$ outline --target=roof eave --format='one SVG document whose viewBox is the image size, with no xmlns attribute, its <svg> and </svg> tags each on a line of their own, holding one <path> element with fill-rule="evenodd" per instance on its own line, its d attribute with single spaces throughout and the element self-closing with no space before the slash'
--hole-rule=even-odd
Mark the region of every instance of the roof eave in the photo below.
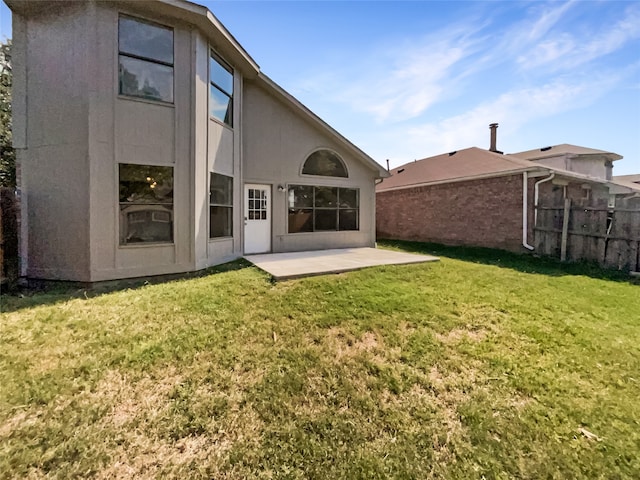
<svg viewBox="0 0 640 480">
<path fill-rule="evenodd" d="M 453 183 L 499 177 L 518 174 L 526 172 L 543 171 L 548 171 L 548 168 L 537 166 L 532 166 L 530 167 L 522 167 L 513 169 L 468 176 L 451 178 L 427 182 L 421 182 L 386 188 L 378 188 L 376 191 L 380 193 L 382 192 L 429 186 L 444 184 L 449 183 Z"/>
<path fill-rule="evenodd" d="M 158 11 L 158 6 L 164 6 L 168 9 L 166 14 L 171 14 L 196 26 L 208 37 L 212 47 L 218 50 L 230 62 L 246 77 L 254 77 L 258 74 L 260 67 L 244 48 L 218 19 L 207 7 L 185 0 L 147 0 L 143 2 L 130 0 L 117 0 L 123 3 L 135 6 L 145 3 L 155 3 L 154 11 Z"/>
<path fill-rule="evenodd" d="M 615 161 L 623 158 L 624 157 L 613 152 L 604 152 L 606 151 L 580 153 L 565 151 L 561 152 L 554 152 L 546 153 L 543 155 L 538 155 L 533 152 L 529 155 L 525 155 L 526 152 L 513 153 L 507 154 L 525 161 L 538 161 L 550 158 L 561 157 L 567 155 L 573 157 L 586 157 L 593 156 L 604 157 L 608 160 Z"/>
<path fill-rule="evenodd" d="M 196 26 L 207 37 L 211 44 L 215 48 L 246 77 L 255 77 L 259 70 L 259 66 L 248 53 L 207 7 L 185 0 L 102 0 L 100 3 L 125 7 L 133 12 L 137 11 L 143 14 L 151 12 L 155 15 L 164 16 L 177 19 Z M 62 2 L 58 0 L 4 0 L 13 13 L 28 17 L 50 11 L 52 7 L 58 9 L 77 6 L 77 2 Z"/>
</svg>

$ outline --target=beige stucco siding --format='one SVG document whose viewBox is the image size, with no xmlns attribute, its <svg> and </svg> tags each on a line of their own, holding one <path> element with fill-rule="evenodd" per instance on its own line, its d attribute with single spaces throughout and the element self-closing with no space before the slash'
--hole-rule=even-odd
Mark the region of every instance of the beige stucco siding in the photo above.
<svg viewBox="0 0 640 480">
<path fill-rule="evenodd" d="M 611 173 L 611 167 L 607 167 L 608 159 L 603 155 L 593 155 L 595 154 L 583 155 L 563 154 L 557 156 L 544 158 L 535 160 L 536 163 L 551 167 L 570 171 L 590 176 L 595 178 L 610 179 Z"/>
<path fill-rule="evenodd" d="M 209 130 L 208 117 L 208 103 L 209 91 L 208 70 L 209 47 L 205 37 L 197 29 L 192 31 L 194 81 L 192 102 L 193 120 L 193 150 L 194 158 L 191 164 L 191 174 L 192 190 L 190 199 L 193 212 L 192 235 L 194 239 L 194 251 L 195 269 L 205 268 L 208 264 L 208 247 L 207 236 L 209 210 L 208 205 L 208 179 L 209 171 L 207 159 Z"/>
<path fill-rule="evenodd" d="M 43 15 L 20 22 L 23 27 L 16 33 L 23 38 L 16 40 L 26 46 L 23 57 L 28 64 L 25 89 L 26 97 L 27 133 L 24 145 L 27 149 L 18 156 L 23 161 L 22 176 L 22 193 L 25 211 L 22 218 L 28 233 L 24 241 L 28 242 L 29 258 L 27 274 L 34 277 L 53 277 L 62 279 L 89 278 L 89 207 L 88 194 L 89 186 L 87 116 L 88 71 L 86 67 L 89 56 L 89 33 L 84 5 L 76 5 L 66 10 L 66 14 L 57 16 Z M 51 42 L 56 37 L 67 38 L 66 42 Z"/>
<path fill-rule="evenodd" d="M 374 179 L 381 174 L 372 161 L 260 74 L 238 49 L 178 3 L 155 9 L 143 2 L 54 2 L 14 13 L 14 142 L 22 172 L 21 185 L 22 206 L 21 247 L 24 274 L 36 278 L 92 282 L 114 279 L 194 271 L 237 258 L 244 253 L 244 184 L 257 183 L 272 186 L 271 246 L 273 252 L 374 245 L 375 206 Z M 118 21 L 121 13 L 173 28 L 173 104 L 119 95 Z M 173 241 L 165 243 L 132 243 L 121 246 L 120 164 L 172 167 L 173 171 Z M 360 193 L 359 230 L 288 234 L 287 193 L 278 191 L 278 185 L 312 185 L 357 188 Z M 234 70 L 233 119 L 231 127 L 209 117 L 210 90 L 209 67 L 211 49 Z M 212 171 L 233 178 L 233 235 L 227 238 L 209 238 L 209 184 Z M 342 178 L 301 175 L 304 159 L 319 148 L 335 151 L 345 163 L 350 177 Z M 145 205 L 127 204 L 128 212 L 151 210 Z"/>
<path fill-rule="evenodd" d="M 263 183 L 273 185 L 272 216 L 272 251 L 277 252 L 360 246 L 373 246 L 375 242 L 374 221 L 374 173 L 348 152 L 326 131 L 315 126 L 298 111 L 294 111 L 291 107 L 255 82 L 245 81 L 243 100 L 243 177 L 245 183 Z M 360 231 L 299 233 L 287 234 L 287 194 L 277 190 L 277 185 L 325 185 L 360 189 Z M 304 162 L 311 153 L 321 147 L 335 151 L 344 160 L 350 178 L 339 178 L 302 175 L 301 170 Z"/>
<path fill-rule="evenodd" d="M 91 95 L 92 100 L 89 119 L 91 130 L 91 226 L 92 262 L 91 281 L 187 271 L 193 268 L 194 246 L 192 188 L 192 89 L 192 33 L 179 23 L 173 24 L 162 18 L 144 17 L 149 20 L 158 21 L 174 29 L 174 104 L 166 104 L 118 95 L 118 18 L 121 13 L 137 15 L 105 5 L 95 7 L 93 30 L 99 33 L 93 37 L 92 50 L 95 54 L 93 61 L 94 81 L 102 87 Z M 119 171 L 119 163 L 173 167 L 174 194 L 174 244 L 120 246 Z"/>
</svg>

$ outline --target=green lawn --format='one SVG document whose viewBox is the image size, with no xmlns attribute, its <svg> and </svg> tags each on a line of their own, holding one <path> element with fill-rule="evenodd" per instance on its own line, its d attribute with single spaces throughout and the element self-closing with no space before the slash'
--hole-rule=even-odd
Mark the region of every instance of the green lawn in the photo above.
<svg viewBox="0 0 640 480">
<path fill-rule="evenodd" d="M 439 254 L 442 262 L 417 265 L 376 267 L 352 273 L 272 283 L 266 274 L 239 261 L 198 278 L 105 293 L 60 290 L 23 297 L 3 297 L 0 324 L 0 478 L 249 478 L 352 479 L 403 478 L 504 479 L 640 478 L 640 286 L 621 275 L 604 273 L 590 266 L 568 266 L 505 253 L 386 242 L 386 247 Z"/>
</svg>

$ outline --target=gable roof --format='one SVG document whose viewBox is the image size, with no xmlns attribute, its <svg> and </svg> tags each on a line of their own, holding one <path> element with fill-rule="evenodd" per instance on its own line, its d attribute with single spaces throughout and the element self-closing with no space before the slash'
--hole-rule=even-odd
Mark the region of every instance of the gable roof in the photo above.
<svg viewBox="0 0 640 480">
<path fill-rule="evenodd" d="M 615 153 L 584 147 L 568 144 L 561 144 L 559 145 L 551 146 L 520 152 L 508 154 L 511 156 L 526 160 L 537 160 L 551 157 L 555 157 L 565 155 L 597 155 L 606 157 L 609 160 L 613 161 L 622 159 L 623 157 Z"/>
<path fill-rule="evenodd" d="M 620 191 L 620 193 L 635 192 L 640 192 L 640 184 L 615 179 L 608 180 L 541 164 L 534 161 L 523 160 L 512 155 L 504 155 L 475 147 L 419 160 L 402 165 L 391 170 L 391 176 L 376 186 L 376 192 L 380 192 L 429 185 L 458 182 L 483 178 L 498 177 L 525 172 L 538 172 L 544 174 L 554 173 L 558 176 L 576 179 L 582 181 L 602 184 Z"/>
<path fill-rule="evenodd" d="M 640 184 L 640 174 L 632 174 L 630 175 L 625 175 L 613 176 L 613 180 L 616 181 L 629 182 L 633 183 Z"/>
<path fill-rule="evenodd" d="M 429 183 L 456 181 L 478 178 L 496 176 L 509 173 L 515 173 L 543 168 L 542 166 L 512 156 L 500 154 L 476 147 L 472 147 L 463 150 L 439 155 L 411 162 L 391 170 L 391 177 L 378 185 L 377 191 L 404 188 Z"/>
</svg>

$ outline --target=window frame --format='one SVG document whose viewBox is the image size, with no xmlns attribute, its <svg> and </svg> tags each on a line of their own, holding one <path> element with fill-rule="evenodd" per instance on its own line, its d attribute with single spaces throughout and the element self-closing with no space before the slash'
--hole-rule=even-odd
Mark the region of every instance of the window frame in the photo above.
<svg viewBox="0 0 640 480">
<path fill-rule="evenodd" d="M 158 165 L 119 162 L 117 163 L 118 211 L 118 244 L 120 248 L 163 246 L 175 244 L 175 200 L 174 196 L 175 182 L 175 167 L 171 165 Z M 164 168 L 171 169 L 171 201 L 159 201 L 155 202 L 143 201 L 129 201 L 125 202 L 121 201 L 121 192 L 120 190 L 122 181 L 121 170 L 121 165 L 131 165 L 144 168 Z M 124 212 L 127 216 L 132 213 L 143 212 L 150 212 L 149 218 L 156 223 L 170 224 L 170 240 L 136 241 L 125 242 L 125 233 L 121 229 L 128 228 L 128 224 L 143 224 L 149 222 L 145 219 L 139 219 L 129 223 L 125 219 L 123 223 L 123 207 L 133 207 L 133 211 L 129 212 Z M 166 213 L 171 215 L 169 220 L 160 219 L 152 209 L 143 207 L 164 207 L 161 213 Z"/>
<path fill-rule="evenodd" d="M 287 194 L 289 197 L 291 189 L 295 189 L 296 187 L 311 188 L 313 193 L 311 206 L 303 206 L 296 208 L 291 206 L 289 198 L 287 200 L 287 234 L 339 232 L 353 232 L 360 231 L 360 188 L 332 185 L 313 185 L 291 184 L 287 186 Z M 311 230 L 307 230 L 291 231 L 290 219 L 292 214 L 292 210 L 307 211 L 311 211 Z M 316 229 L 316 212 L 335 212 L 335 229 Z M 318 189 L 336 189 L 335 206 L 320 206 L 316 205 L 317 199 L 316 193 Z M 340 212 L 355 211 L 356 215 L 356 229 L 340 229 Z M 355 191 L 356 197 L 356 206 L 342 207 L 340 201 L 341 191 Z"/>
<path fill-rule="evenodd" d="M 234 177 L 216 172 L 209 172 L 209 215 L 208 220 L 209 240 L 226 239 L 234 238 L 234 231 L 233 233 L 234 223 L 233 219 L 234 201 L 233 195 L 234 193 Z M 224 235 L 212 236 L 211 213 L 213 207 L 218 208 L 223 208 L 227 209 L 230 221 L 229 229 L 230 233 L 229 235 Z M 212 186 L 214 185 L 213 178 L 214 174 L 223 177 L 229 180 L 230 189 L 227 193 L 228 203 L 212 202 Z"/>
<path fill-rule="evenodd" d="M 234 106 L 235 84 L 235 80 L 234 69 L 219 55 L 210 47 L 209 58 L 209 66 L 208 70 L 209 80 L 209 91 L 208 96 L 209 102 L 208 109 L 209 118 L 229 128 L 234 129 L 234 116 L 235 110 Z M 229 102 L 229 119 L 228 123 L 225 119 L 220 119 L 213 115 L 212 116 L 211 107 L 212 98 L 211 89 L 215 88 L 219 94 L 226 96 Z M 227 92 L 226 89 L 214 81 L 211 74 L 211 61 L 215 61 L 220 67 L 228 72 L 231 76 L 231 93 Z"/>
<path fill-rule="evenodd" d="M 346 163 L 340 155 L 335 151 L 329 148 L 317 148 L 317 149 L 308 154 L 305 159 L 300 168 L 300 175 L 305 176 L 319 178 L 337 178 L 344 179 L 349 178 L 349 171 Z M 326 175 L 315 173 L 306 173 L 305 169 L 309 160 L 315 155 L 320 152 L 328 152 L 331 156 L 335 157 L 341 166 L 344 170 L 345 174 L 344 176 L 340 175 Z"/>
<path fill-rule="evenodd" d="M 127 99 L 132 99 L 152 102 L 156 102 L 163 105 L 175 105 L 175 28 L 141 17 L 136 16 L 125 13 L 118 13 L 117 43 L 118 81 L 117 80 L 118 90 L 118 95 Z M 166 100 L 140 95 L 135 95 L 123 92 L 122 85 L 122 74 L 120 66 L 120 57 L 128 58 L 136 61 L 140 61 L 171 68 L 171 100 Z M 121 49 L 121 37 L 120 33 L 121 29 L 120 20 L 124 18 L 170 31 L 172 39 L 172 61 L 168 62 L 150 57 L 133 53 L 126 52 Z"/>
</svg>

